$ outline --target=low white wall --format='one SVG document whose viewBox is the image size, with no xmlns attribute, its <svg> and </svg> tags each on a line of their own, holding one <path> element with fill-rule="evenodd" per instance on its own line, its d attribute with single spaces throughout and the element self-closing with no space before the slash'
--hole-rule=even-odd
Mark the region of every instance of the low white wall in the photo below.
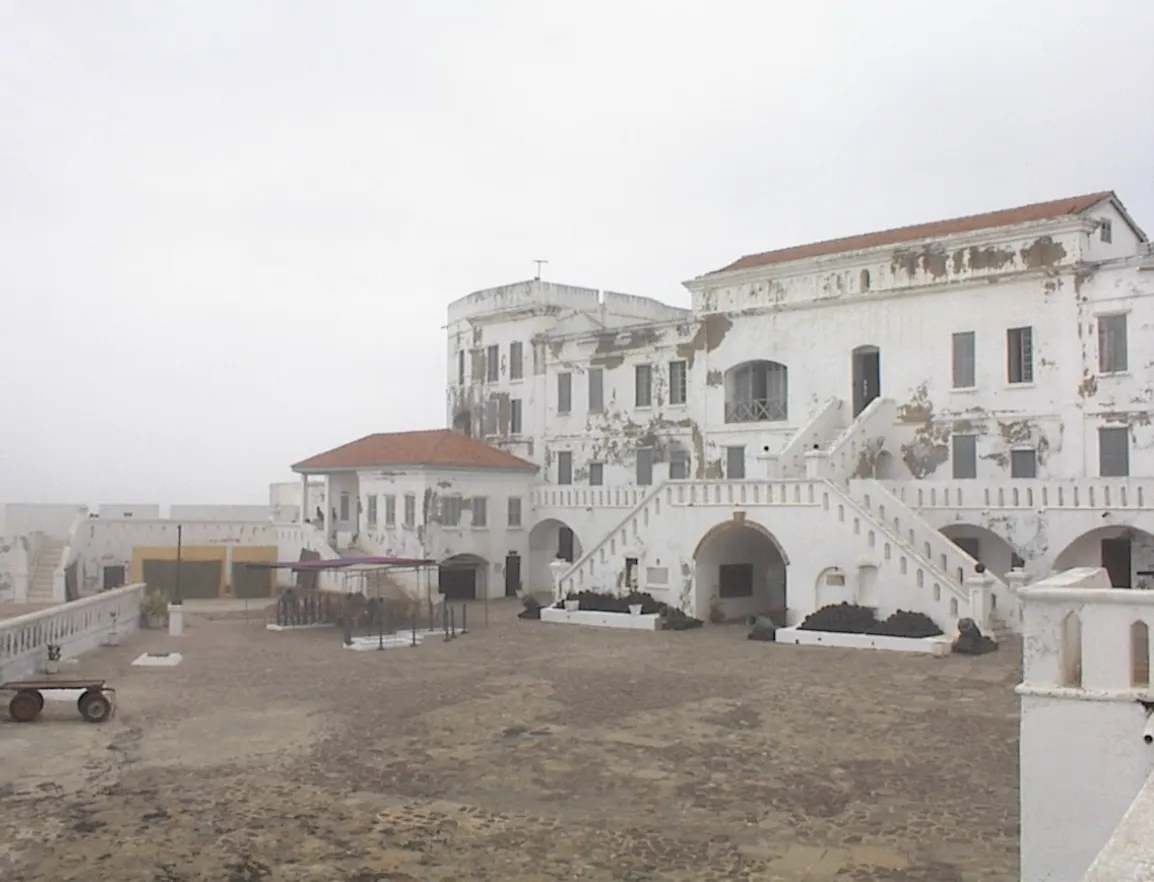
<svg viewBox="0 0 1154 882">
<path fill-rule="evenodd" d="M 44 535 L 35 533 L 27 536 L 19 536 L 8 538 L 0 537 L 0 601 L 22 603 L 26 600 L 32 577 L 35 552 L 33 548 L 35 544 L 32 537 Z"/>
<path fill-rule="evenodd" d="M 61 645 L 63 658 L 73 657 L 105 643 L 113 629 L 120 635 L 135 632 L 139 627 L 139 611 L 145 588 L 144 584 L 135 584 L 0 622 L 0 682 L 29 678 L 43 671 L 49 644 Z"/>
<path fill-rule="evenodd" d="M 1152 638 L 1148 632 L 1154 629 L 1154 592 L 1111 589 L 1104 570 L 1084 568 L 1065 571 L 1021 590 L 1024 641 L 1020 731 L 1021 875 L 1023 882 L 1079 879 L 1111 835 L 1154 768 L 1154 746 L 1144 742 L 1149 716 L 1138 699 L 1147 697 Z M 1146 641 L 1133 640 L 1135 623 L 1146 625 Z"/>
<path fill-rule="evenodd" d="M 273 511 L 269 506 L 257 505 L 171 505 L 168 520 L 222 521 L 231 522 L 269 522 L 272 518 Z"/>
</svg>

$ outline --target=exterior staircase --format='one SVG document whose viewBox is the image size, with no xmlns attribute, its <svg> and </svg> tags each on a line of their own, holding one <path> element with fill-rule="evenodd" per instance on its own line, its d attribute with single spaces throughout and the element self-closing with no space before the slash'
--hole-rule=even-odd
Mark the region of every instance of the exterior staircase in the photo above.
<svg viewBox="0 0 1154 882">
<path fill-rule="evenodd" d="M 65 540 L 50 540 L 45 541 L 38 553 L 31 576 L 27 598 L 29 604 L 50 604 L 56 602 L 55 591 L 55 573 L 60 564 L 64 550 L 69 543 Z"/>
</svg>

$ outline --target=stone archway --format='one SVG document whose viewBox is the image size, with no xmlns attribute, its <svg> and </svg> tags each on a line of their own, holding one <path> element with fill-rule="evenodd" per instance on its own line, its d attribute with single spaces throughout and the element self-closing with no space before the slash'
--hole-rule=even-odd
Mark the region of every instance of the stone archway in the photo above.
<svg viewBox="0 0 1154 882">
<path fill-rule="evenodd" d="M 1109 525 L 1094 529 L 1080 535 L 1058 554 L 1054 561 L 1053 570 L 1060 571 L 1077 567 L 1101 567 L 1107 570 L 1113 587 L 1154 589 L 1154 586 L 1154 542 L 1154 535 L 1141 529 L 1123 525 Z"/>
<path fill-rule="evenodd" d="M 538 596 L 543 595 L 553 596 L 553 576 L 549 565 L 559 556 L 570 562 L 578 561 L 584 552 L 583 546 L 575 531 L 562 520 L 555 518 L 548 518 L 534 525 L 529 534 L 528 570 L 524 575 L 524 589 Z"/>
<path fill-rule="evenodd" d="M 719 613 L 726 621 L 757 614 L 768 614 L 777 621 L 784 621 L 787 615 L 788 603 L 787 577 L 788 557 L 775 536 L 761 525 L 748 520 L 735 518 L 712 528 L 703 535 L 694 552 L 696 615 L 710 621 Z"/>
<path fill-rule="evenodd" d="M 949 524 L 939 532 L 976 560 L 984 565 L 989 572 L 1000 579 L 1004 579 L 1007 573 L 1013 568 L 1022 566 L 1024 562 L 1015 549 L 1006 539 L 983 526 L 965 523 Z M 970 573 L 963 573 L 963 578 L 968 577 Z"/>
</svg>

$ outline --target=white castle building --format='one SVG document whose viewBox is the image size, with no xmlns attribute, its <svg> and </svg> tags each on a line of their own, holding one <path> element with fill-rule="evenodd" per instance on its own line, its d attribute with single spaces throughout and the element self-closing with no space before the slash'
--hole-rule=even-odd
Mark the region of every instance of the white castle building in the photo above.
<svg viewBox="0 0 1154 882">
<path fill-rule="evenodd" d="M 297 463 L 300 488 L 273 487 L 268 511 L 186 511 L 185 543 L 205 546 L 204 591 L 229 593 L 235 561 L 357 554 L 429 559 L 442 564 L 441 587 L 453 597 L 554 591 L 557 556 L 572 564 L 560 577 L 561 590 L 640 588 L 703 618 L 765 612 L 792 625 L 822 605 L 847 600 L 877 607 L 883 617 L 899 607 L 924 612 L 948 631 L 962 615 L 995 629 L 1019 628 L 1014 585 L 1073 567 L 1103 566 L 1118 588 L 1149 588 L 1154 578 L 1154 251 L 1113 193 L 1096 194 L 752 255 L 687 282 L 693 306 L 686 310 L 643 298 L 535 280 L 472 293 L 448 306 L 446 423 L 451 429 L 371 436 Z M 36 557 L 33 539 L 8 544 L 8 596 L 87 594 L 145 570 L 149 552 L 175 543 L 171 519 L 142 511 L 83 520 Z"/>
<path fill-rule="evenodd" d="M 901 608 L 926 612 L 947 630 L 963 615 L 997 629 L 1018 627 L 1014 584 L 1077 566 L 1104 566 L 1116 588 L 1148 588 L 1154 571 L 1154 432 L 1154 251 L 1113 193 L 1096 194 L 747 256 L 686 283 L 693 300 L 688 311 L 644 298 L 535 280 L 477 292 L 448 306 L 447 423 L 461 440 L 452 449 L 403 434 L 372 436 L 297 465 L 302 477 L 323 476 L 337 530 L 326 512 L 326 533 L 368 553 L 453 558 L 474 576 L 448 580 L 462 596 L 551 589 L 550 563 L 559 555 L 572 564 L 560 579 L 562 590 L 639 588 L 702 617 L 767 612 L 792 624 L 822 605 L 847 600 L 878 607 L 880 616 Z M 512 455 L 494 462 L 493 447 Z M 413 510 L 396 514 L 403 497 Z"/>
</svg>

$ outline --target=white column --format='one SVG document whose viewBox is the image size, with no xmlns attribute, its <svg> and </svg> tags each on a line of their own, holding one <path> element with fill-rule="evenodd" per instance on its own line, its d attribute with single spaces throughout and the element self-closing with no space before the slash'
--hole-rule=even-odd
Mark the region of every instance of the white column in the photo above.
<svg viewBox="0 0 1154 882">
<path fill-rule="evenodd" d="M 300 516 L 299 520 L 302 527 L 309 518 L 310 514 L 308 503 L 308 474 L 301 474 L 301 481 Z"/>
</svg>

